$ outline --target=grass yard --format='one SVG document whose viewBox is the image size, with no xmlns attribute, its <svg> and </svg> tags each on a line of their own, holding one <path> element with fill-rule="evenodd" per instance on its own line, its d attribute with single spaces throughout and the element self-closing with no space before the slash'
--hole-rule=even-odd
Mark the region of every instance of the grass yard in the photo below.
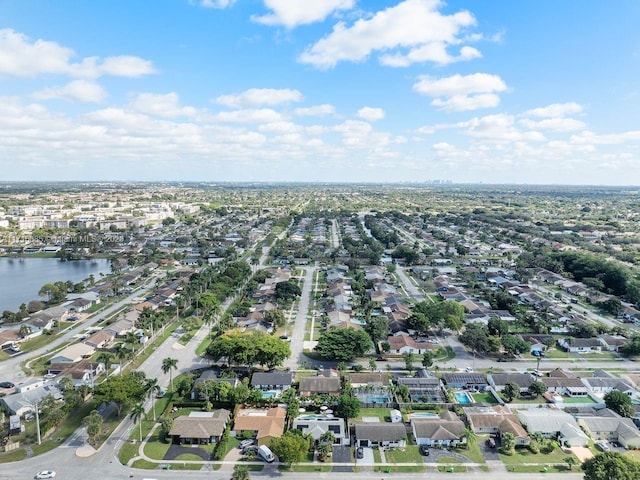
<svg viewBox="0 0 640 480">
<path fill-rule="evenodd" d="M 144 449 L 145 455 L 152 459 L 157 460 L 162 460 L 167 452 L 170 446 L 168 442 L 161 438 L 160 430 L 158 427 L 154 432 L 149 438 L 146 443 Z"/>
<path fill-rule="evenodd" d="M 360 416 L 358 417 L 358 421 L 361 421 L 363 417 L 378 417 L 382 423 L 383 422 L 390 421 L 390 408 L 360 408 Z"/>
<path fill-rule="evenodd" d="M 516 448 L 515 454 L 511 456 L 503 454 L 499 452 L 499 456 L 505 464 L 521 464 L 530 463 L 551 464 L 555 463 L 562 464 L 566 464 L 565 459 L 568 456 L 573 454 L 567 454 L 557 447 L 552 453 L 543 453 L 533 454 L 526 448 Z"/>
<path fill-rule="evenodd" d="M 423 461 L 417 446 L 411 445 L 407 445 L 404 450 L 402 449 L 392 449 L 385 452 L 385 456 L 388 462 L 393 463 L 420 463 Z"/>
<path fill-rule="evenodd" d="M 477 463 L 485 463 L 485 460 L 480 449 L 480 445 L 489 437 L 483 436 L 477 438 L 476 444 L 471 444 L 468 449 L 463 448 L 455 449 L 456 452 L 469 458 L 472 462 Z"/>
<path fill-rule="evenodd" d="M 20 461 L 26 458 L 27 454 L 26 450 L 22 448 L 17 449 L 10 452 L 2 453 L 0 455 L 0 463 L 6 463 L 11 462 Z"/>
<path fill-rule="evenodd" d="M 494 396 L 490 393 L 474 393 L 476 394 L 472 394 L 472 396 L 475 402 L 480 403 L 485 403 L 496 404 L 498 403 Z"/>
<path fill-rule="evenodd" d="M 121 464 L 127 465 L 130 460 L 138 455 L 139 444 L 137 443 L 133 444 L 125 442 L 120 449 L 118 453 L 118 458 Z"/>
<path fill-rule="evenodd" d="M 563 397 L 563 403 L 566 404 L 590 404 L 595 403 L 591 398 L 587 396 L 588 397 Z"/>
<path fill-rule="evenodd" d="M 467 466 L 461 466 L 453 465 L 449 466 L 439 465 L 437 470 L 440 472 L 467 472 Z M 457 459 L 452 457 L 448 457 L 440 457 L 436 459 L 436 463 L 441 464 L 457 464 L 462 463 Z"/>
<path fill-rule="evenodd" d="M 580 354 L 579 356 L 587 360 L 594 361 L 623 361 L 615 352 L 605 352 L 585 354 Z"/>
<path fill-rule="evenodd" d="M 571 471 L 566 466 L 546 465 L 507 465 L 506 467 L 508 472 L 523 473 L 536 473 L 540 472 L 549 473 L 567 473 Z M 579 472 L 579 467 L 574 467 L 576 468 L 572 471 Z"/>
<path fill-rule="evenodd" d="M 567 352 L 554 348 L 549 348 L 545 353 L 545 358 L 550 359 L 572 359 L 576 358 L 574 354 Z M 532 355 L 526 355 L 534 359 L 538 358 Z"/>
</svg>

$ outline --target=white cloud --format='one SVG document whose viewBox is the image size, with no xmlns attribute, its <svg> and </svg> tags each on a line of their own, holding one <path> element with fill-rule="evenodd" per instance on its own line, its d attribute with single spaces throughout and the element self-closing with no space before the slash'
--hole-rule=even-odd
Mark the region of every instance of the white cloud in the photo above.
<svg viewBox="0 0 640 480">
<path fill-rule="evenodd" d="M 446 99 L 435 98 L 430 104 L 449 112 L 468 111 L 484 108 L 490 108 L 498 106 L 500 103 L 500 97 L 495 94 L 480 94 L 476 95 L 455 95 Z"/>
<path fill-rule="evenodd" d="M 540 142 L 546 140 L 541 133 L 534 131 L 523 132 L 515 126 L 515 116 L 506 114 L 497 114 L 480 117 L 476 117 L 467 122 L 462 122 L 459 126 L 467 126 L 466 134 L 472 137 L 492 142 L 505 142 L 528 141 Z"/>
<path fill-rule="evenodd" d="M 290 29 L 302 25 L 325 20 L 332 12 L 340 10 L 348 10 L 354 7 L 356 0 L 264 0 L 265 6 L 272 12 L 262 16 L 252 16 L 252 20 L 256 22 L 268 25 L 282 25 Z"/>
<path fill-rule="evenodd" d="M 413 86 L 414 92 L 435 98 L 431 104 L 446 111 L 468 111 L 483 108 L 496 107 L 500 102 L 500 97 L 495 93 L 507 90 L 507 85 L 499 76 L 485 73 L 476 73 L 468 75 L 461 75 L 457 74 L 449 77 L 436 78 L 427 75 L 419 77 L 418 81 Z"/>
<path fill-rule="evenodd" d="M 323 104 L 321 105 L 306 107 L 298 108 L 294 109 L 293 114 L 300 116 L 322 116 L 331 115 L 335 113 L 335 106 L 328 104 Z"/>
<path fill-rule="evenodd" d="M 39 39 L 34 42 L 26 36 L 11 29 L 1 29 L 0 34 L 0 76 L 33 77 L 43 74 L 56 74 L 87 78 L 95 78 L 105 75 L 132 77 L 155 73 L 155 69 L 150 61 L 133 56 L 120 56 L 104 58 L 100 63 L 99 57 L 87 57 L 76 63 L 71 62 L 76 52 L 55 42 Z"/>
<path fill-rule="evenodd" d="M 146 93 L 140 94 L 135 97 L 132 102 L 133 109 L 139 112 L 154 116 L 165 117 L 192 116 L 197 113 L 196 109 L 192 107 L 188 107 L 180 105 L 179 95 L 174 92 L 165 95 Z"/>
<path fill-rule="evenodd" d="M 357 111 L 358 117 L 371 122 L 383 119 L 385 117 L 385 113 L 383 109 L 379 108 L 368 107 L 364 107 Z"/>
<path fill-rule="evenodd" d="M 233 5 L 237 0 L 201 0 L 200 3 L 201 6 L 207 8 L 223 9 Z"/>
<path fill-rule="evenodd" d="M 298 90 L 284 89 L 255 89 L 250 89 L 238 94 L 223 95 L 216 98 L 216 103 L 227 106 L 234 107 L 252 107 L 264 105 L 276 105 L 284 103 L 298 102 L 303 100 L 303 96 Z"/>
<path fill-rule="evenodd" d="M 541 130 L 553 130 L 563 132 L 581 130 L 586 128 L 586 123 L 572 118 L 547 118 L 539 121 L 537 121 L 526 119 L 521 120 L 520 123 L 527 128 L 534 130 L 538 129 Z"/>
<path fill-rule="evenodd" d="M 485 73 L 476 73 L 464 76 L 457 74 L 449 77 L 437 78 L 425 75 L 420 77 L 419 81 L 413 85 L 413 89 L 417 92 L 421 94 L 433 97 L 437 97 L 483 93 L 500 92 L 506 90 L 507 86 L 499 76 Z"/>
<path fill-rule="evenodd" d="M 463 10 L 451 15 L 443 15 L 438 10 L 445 4 L 438 0 L 405 0 L 397 5 L 377 12 L 371 17 L 358 19 L 353 25 L 347 26 L 343 21 L 336 24 L 332 32 L 308 48 L 299 58 L 299 62 L 311 64 L 319 68 L 331 68 L 341 61 L 365 61 L 373 52 L 385 52 L 381 60 L 385 64 L 398 66 L 418 62 L 431 61 L 444 64 L 477 57 L 480 53 L 474 49 L 460 49 L 460 57 L 453 57 L 446 53 L 447 46 L 460 44 L 461 40 L 459 36 L 462 30 L 476 24 L 475 18 L 470 12 Z"/>
<path fill-rule="evenodd" d="M 98 84 L 94 82 L 83 80 L 76 80 L 63 86 L 51 87 L 34 93 L 32 96 L 38 99 L 61 99 L 73 102 L 94 103 L 101 103 L 107 96 L 105 90 Z"/>
<path fill-rule="evenodd" d="M 212 121 L 219 123 L 246 124 L 257 123 L 273 123 L 282 121 L 283 117 L 281 114 L 271 109 L 248 109 L 244 110 L 235 110 L 227 112 L 219 112 L 209 119 Z"/>
<path fill-rule="evenodd" d="M 561 117 L 574 114 L 581 113 L 583 109 L 581 105 L 573 102 L 557 104 L 552 104 L 545 107 L 537 108 L 526 111 L 524 115 L 543 117 Z"/>
</svg>

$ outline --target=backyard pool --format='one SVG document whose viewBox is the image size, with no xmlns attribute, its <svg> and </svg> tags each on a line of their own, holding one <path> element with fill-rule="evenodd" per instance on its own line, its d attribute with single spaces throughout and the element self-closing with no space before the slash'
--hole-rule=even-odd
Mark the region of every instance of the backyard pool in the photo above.
<svg viewBox="0 0 640 480">
<path fill-rule="evenodd" d="M 278 393 L 279 392 L 273 391 L 263 391 L 262 394 L 262 398 L 276 398 Z"/>
<path fill-rule="evenodd" d="M 469 404 L 474 402 L 473 398 L 466 392 L 460 391 L 462 392 L 454 392 L 454 395 L 456 400 L 458 404 Z"/>
<path fill-rule="evenodd" d="M 386 403 L 390 401 L 390 399 L 386 396 L 373 396 L 363 395 L 361 398 L 362 401 L 366 403 Z"/>
<path fill-rule="evenodd" d="M 418 413 L 414 413 L 409 416 L 412 418 L 435 418 L 439 417 L 438 415 L 434 413 L 420 412 Z"/>
</svg>

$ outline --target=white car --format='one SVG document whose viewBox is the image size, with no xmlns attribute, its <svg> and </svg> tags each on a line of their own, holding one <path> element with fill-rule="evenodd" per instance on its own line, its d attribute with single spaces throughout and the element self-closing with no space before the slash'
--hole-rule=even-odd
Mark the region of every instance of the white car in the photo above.
<svg viewBox="0 0 640 480">
<path fill-rule="evenodd" d="M 241 441 L 238 447 L 238 448 L 243 449 L 247 447 L 251 446 L 254 444 L 254 440 L 250 439 L 246 439 L 246 440 Z"/>
<path fill-rule="evenodd" d="M 35 478 L 38 479 L 50 479 L 55 478 L 56 474 L 56 472 L 51 470 L 46 470 L 40 472 L 36 474 Z"/>
</svg>

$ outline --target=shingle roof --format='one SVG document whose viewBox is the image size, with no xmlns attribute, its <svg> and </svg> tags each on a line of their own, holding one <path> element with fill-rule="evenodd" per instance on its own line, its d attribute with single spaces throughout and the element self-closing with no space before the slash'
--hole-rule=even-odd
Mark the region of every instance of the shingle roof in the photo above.
<svg viewBox="0 0 640 480">
<path fill-rule="evenodd" d="M 182 438 L 208 438 L 221 436 L 224 431 L 227 422 L 230 416 L 230 412 L 223 409 L 212 412 L 212 417 L 192 416 L 181 416 L 176 418 L 168 435 L 174 436 L 178 436 Z"/>
<path fill-rule="evenodd" d="M 360 440 L 369 440 L 373 442 L 384 442 L 386 441 L 393 442 L 406 439 L 406 428 L 404 424 L 390 423 L 373 423 L 361 422 L 355 424 L 356 438 Z"/>
</svg>

